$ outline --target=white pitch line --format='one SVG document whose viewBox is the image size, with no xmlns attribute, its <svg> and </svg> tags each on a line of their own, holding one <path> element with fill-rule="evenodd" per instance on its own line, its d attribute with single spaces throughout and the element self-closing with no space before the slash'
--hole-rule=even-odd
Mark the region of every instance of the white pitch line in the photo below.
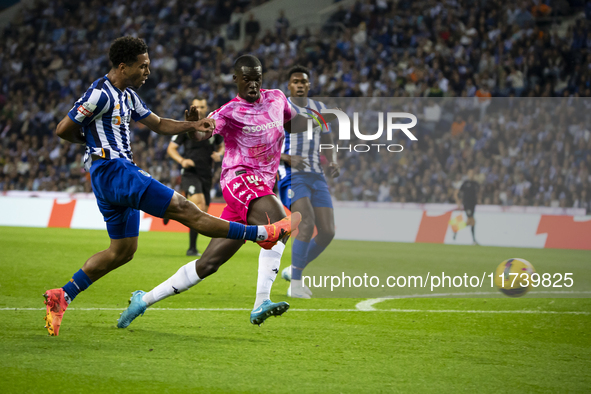
<svg viewBox="0 0 591 394">
<path fill-rule="evenodd" d="M 503 314 L 562 314 L 585 315 L 590 315 L 591 312 L 575 311 L 551 311 L 529 310 L 503 310 L 499 311 L 495 310 L 426 310 L 398 309 L 390 309 L 388 310 L 384 310 L 382 311 L 395 312 L 414 313 L 418 312 L 431 313 L 460 313 Z M 381 311 L 380 309 L 375 311 Z"/>
<path fill-rule="evenodd" d="M 362 301 L 356 304 L 356 308 L 362 311 L 376 311 L 373 305 L 387 300 L 398 299 L 434 298 L 447 297 L 462 296 L 485 295 L 500 295 L 500 292 L 468 292 L 464 293 L 440 293 L 418 294 L 389 296 L 378 298 L 373 298 Z M 537 291 L 536 292 L 532 292 L 529 294 L 591 294 L 591 291 Z"/>
<path fill-rule="evenodd" d="M 353 309 L 290 309 L 291 312 L 382 312 L 405 313 L 455 313 L 486 314 L 559 314 L 582 315 L 590 315 L 591 312 L 575 311 L 551 311 L 529 310 L 457 310 L 409 309 L 384 309 L 380 310 L 374 309 L 369 310 Z M 150 308 L 149 311 L 228 311 L 239 311 L 246 312 L 251 310 L 247 308 Z M 121 311 L 123 308 L 69 308 L 68 311 Z M 2 307 L 0 311 L 45 311 L 45 308 L 12 308 Z"/>
</svg>

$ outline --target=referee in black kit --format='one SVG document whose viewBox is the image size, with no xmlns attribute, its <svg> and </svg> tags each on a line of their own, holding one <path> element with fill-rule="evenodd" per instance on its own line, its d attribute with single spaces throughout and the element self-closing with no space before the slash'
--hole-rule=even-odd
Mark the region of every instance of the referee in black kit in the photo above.
<svg viewBox="0 0 591 394">
<path fill-rule="evenodd" d="M 475 223 L 474 214 L 479 188 L 478 182 L 474 181 L 474 172 L 471 168 L 466 175 L 468 179 L 463 182 L 460 188 L 455 190 L 455 199 L 459 209 L 462 209 L 462 204 L 460 203 L 459 194 L 461 191 L 462 195 L 463 209 L 464 209 L 468 218 L 466 222 L 467 225 L 471 226 L 471 229 L 473 241 L 473 245 L 478 245 L 478 244 L 475 238 Z M 454 240 L 456 236 L 456 233 L 454 233 Z"/>
<path fill-rule="evenodd" d="M 186 193 L 186 197 L 198 206 L 202 211 L 207 212 L 211 200 L 210 191 L 212 186 L 213 168 L 213 162 L 220 162 L 224 153 L 224 147 L 223 138 L 219 135 L 213 135 L 209 140 L 201 141 L 196 141 L 189 138 L 185 133 L 173 136 L 167 148 L 167 152 L 171 158 L 182 166 L 181 175 L 181 190 Z M 190 232 L 190 243 L 186 255 L 198 257 L 202 255 L 197 251 L 196 242 L 198 233 L 191 229 Z M 192 105 L 197 107 L 201 118 L 207 115 L 207 103 L 205 99 L 199 97 L 193 100 Z M 181 145 L 184 145 L 184 152 L 183 156 L 177 151 Z"/>
</svg>

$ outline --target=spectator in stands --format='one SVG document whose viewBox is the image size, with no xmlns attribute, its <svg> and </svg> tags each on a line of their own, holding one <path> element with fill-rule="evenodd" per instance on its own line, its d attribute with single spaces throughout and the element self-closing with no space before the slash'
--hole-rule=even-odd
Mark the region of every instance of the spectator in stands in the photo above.
<svg viewBox="0 0 591 394">
<path fill-rule="evenodd" d="M 589 207 L 591 149 L 587 118 L 576 118 L 591 111 L 586 99 L 576 111 L 570 97 L 589 97 L 591 85 L 590 21 L 579 18 L 565 36 L 558 35 L 553 26 L 535 21 L 541 11 L 531 9 L 540 2 L 437 2 L 403 0 L 399 2 L 360 2 L 338 9 L 321 36 L 308 30 L 266 34 L 259 39 L 260 25 L 251 13 L 248 51 L 256 52 L 265 63 L 267 87 L 285 89 L 283 74 L 295 62 L 309 65 L 317 82 L 314 96 L 407 97 L 456 97 L 451 108 L 441 99 L 416 113 L 425 114 L 431 125 L 422 131 L 419 144 L 405 146 L 405 154 L 396 156 L 339 154 L 340 167 L 346 169 L 336 183 L 331 180 L 335 198 L 345 200 L 452 201 L 452 180 L 469 168 L 476 168 L 483 185 L 479 203 L 549 205 Z M 62 113 L 90 82 L 89 77 L 95 70 L 108 67 L 105 48 L 100 45 L 126 33 L 144 37 L 153 55 L 153 72 L 141 92 L 142 98 L 163 117 L 179 118 L 193 96 L 204 95 L 215 108 L 235 96 L 230 60 L 240 53 L 225 43 L 215 24 L 225 21 L 236 2 L 206 2 L 202 8 L 192 3 L 181 7 L 174 1 L 164 10 L 156 3 L 142 4 L 142 18 L 127 20 L 132 5 L 105 0 L 103 6 L 111 11 L 106 18 L 97 18 L 85 3 L 68 12 L 58 0 L 49 0 L 24 10 L 5 31 L 0 46 L 0 190 L 12 189 L 90 191 L 90 185 L 79 167 L 81 153 L 76 147 L 60 144 L 54 136 L 56 113 Z M 134 129 L 134 161 L 177 186 L 179 169 L 161 153 L 168 142 L 136 125 Z M 567 97 L 557 102 L 570 104 L 533 115 L 526 108 L 498 109 L 492 96 Z M 550 3 L 553 15 L 574 15 L 584 9 Z M 78 70 L 68 74 L 66 64 L 81 64 Z M 479 100 L 489 104 L 483 111 Z M 111 26 L 122 26 L 122 32 Z"/>
<path fill-rule="evenodd" d="M 286 18 L 284 10 L 280 10 L 279 12 L 279 16 L 275 23 L 276 34 L 278 37 L 282 37 L 287 34 L 290 24 L 289 20 Z"/>
<path fill-rule="evenodd" d="M 253 42 L 257 37 L 260 31 L 260 25 L 259 21 L 255 20 L 254 14 L 253 13 L 249 13 L 247 22 L 245 24 L 245 34 L 247 38 L 249 38 L 250 42 Z"/>
<path fill-rule="evenodd" d="M 454 121 L 451 126 L 451 136 L 454 137 L 460 136 L 464 131 L 466 125 L 466 121 L 464 120 L 463 119 L 461 115 L 457 115 Z"/>
</svg>

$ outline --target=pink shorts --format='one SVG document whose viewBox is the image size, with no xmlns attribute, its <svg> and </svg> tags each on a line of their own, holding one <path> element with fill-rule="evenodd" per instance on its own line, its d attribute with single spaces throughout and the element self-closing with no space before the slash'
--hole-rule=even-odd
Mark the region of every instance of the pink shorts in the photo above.
<svg viewBox="0 0 591 394">
<path fill-rule="evenodd" d="M 254 199 L 268 195 L 274 195 L 272 188 L 262 182 L 262 180 L 257 175 L 246 173 L 235 178 L 229 182 L 223 190 L 223 196 L 227 204 L 220 217 L 225 220 L 247 224 L 248 206 Z"/>
</svg>

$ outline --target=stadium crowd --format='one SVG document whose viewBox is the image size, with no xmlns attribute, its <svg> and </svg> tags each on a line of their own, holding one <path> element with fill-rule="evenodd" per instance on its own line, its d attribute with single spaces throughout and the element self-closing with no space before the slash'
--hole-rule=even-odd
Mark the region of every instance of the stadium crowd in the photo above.
<svg viewBox="0 0 591 394">
<path fill-rule="evenodd" d="M 142 2 L 45 0 L 26 10 L 3 32 L 0 49 L 0 190 L 90 191 L 90 183 L 82 167 L 82 147 L 61 142 L 54 134 L 55 126 L 91 82 L 109 69 L 107 50 L 113 39 L 126 34 L 142 37 L 149 46 L 152 74 L 139 93 L 151 109 L 159 115 L 180 119 L 191 98 L 204 95 L 215 109 L 236 95 L 231 70 L 233 59 L 246 52 L 259 56 L 265 68 L 264 87 L 286 90 L 286 72 L 294 63 L 311 68 L 312 94 L 319 97 L 434 97 L 435 111 L 425 111 L 427 128 L 422 128 L 418 144 L 398 155 L 338 153 L 343 175 L 329 183 L 337 200 L 453 202 L 453 188 L 468 168 L 476 168 L 481 185 L 480 204 L 541 205 L 588 208 L 591 203 L 589 180 L 591 141 L 587 118 L 567 117 L 568 109 L 553 114 L 552 122 L 531 112 L 522 114 L 509 109 L 470 110 L 501 97 L 542 97 L 568 107 L 585 106 L 591 93 L 591 2 L 529 0 L 516 3 L 499 1 L 368 0 L 339 8 L 320 32 L 289 30 L 289 14 L 279 15 L 273 31 L 257 32 L 255 16 L 246 14 L 247 7 L 261 3 L 201 0 L 187 5 L 176 0 Z M 168 141 L 135 124 L 133 132 L 134 160 L 163 183 L 178 187 L 180 170 L 165 154 Z M 233 12 L 251 22 L 245 49 L 237 51 L 222 32 L 223 24 L 230 22 Z M 553 23 L 555 17 L 570 17 L 583 10 L 586 16 L 563 28 Z M 459 97 L 448 102 L 444 97 Z M 233 27 L 232 38 L 239 34 Z"/>
<path fill-rule="evenodd" d="M 347 145 L 340 151 L 339 162 L 342 169 L 341 174 L 336 180 L 328 180 L 337 200 L 358 201 L 440 203 L 454 203 L 454 190 L 458 188 L 469 169 L 476 169 L 476 180 L 481 184 L 478 202 L 482 204 L 589 208 L 591 185 L 589 166 L 591 159 L 591 132 L 589 127 L 591 100 L 551 98 L 514 99 L 494 98 L 487 102 L 451 98 L 415 100 L 409 111 L 423 120 L 412 131 L 419 140 L 414 142 L 401 135 L 388 142 L 383 138 L 377 142 L 384 145 L 379 151 L 374 148 L 365 153 L 356 152 Z M 405 146 L 404 154 L 390 153 L 384 148 L 387 143 L 396 143 Z M 429 117 L 435 110 L 446 115 L 435 119 Z M 353 139 L 350 145 L 369 144 L 365 141 Z M 485 115 L 480 119 L 482 106 L 488 107 Z M 374 125 L 366 131 L 373 133 L 377 129 Z M 370 125 L 371 119 L 364 120 L 361 124 Z M 376 116 L 375 112 L 367 114 L 368 118 Z M 368 150 L 362 146 L 359 151 Z"/>
</svg>

